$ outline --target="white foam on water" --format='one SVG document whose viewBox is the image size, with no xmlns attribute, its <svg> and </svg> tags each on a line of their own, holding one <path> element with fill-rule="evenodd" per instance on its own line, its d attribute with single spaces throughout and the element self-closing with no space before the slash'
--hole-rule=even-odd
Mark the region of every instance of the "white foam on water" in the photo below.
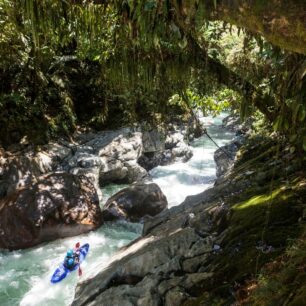
<svg viewBox="0 0 306 306">
<path fill-rule="evenodd" d="M 187 163 L 179 162 L 171 165 L 163 166 L 159 166 L 151 170 L 150 173 L 155 183 L 158 184 L 167 198 L 169 207 L 175 206 L 181 204 L 187 196 L 200 193 L 212 186 L 216 177 L 216 168 L 213 156 L 215 151 L 219 148 L 205 135 L 192 142 L 193 150 L 193 156 Z M 229 132 L 225 132 L 219 126 L 224 116 L 215 118 L 209 117 L 203 117 L 201 119 L 209 134 L 220 147 L 225 144 L 233 137 L 233 133 Z"/>
<path fill-rule="evenodd" d="M 33 256 L 36 260 L 40 260 L 40 266 L 45 273 L 30 276 L 29 281 L 30 288 L 24 295 L 20 302 L 20 306 L 34 306 L 42 305 L 47 306 L 64 305 L 68 305 L 72 302 L 76 285 L 78 281 L 94 276 L 101 267 L 105 266 L 113 253 L 119 248 L 139 236 L 142 226 L 138 224 L 133 226 L 126 222 L 118 222 L 120 223 L 107 224 L 96 231 L 75 237 L 55 241 L 45 245 L 43 254 L 36 249 L 32 249 Z M 66 251 L 73 246 L 77 242 L 90 244 L 90 250 L 86 259 L 81 266 L 83 274 L 80 278 L 77 272 L 70 273 L 69 276 L 59 283 L 55 284 L 50 283 L 51 277 L 57 266 L 59 266 L 64 259 Z M 47 258 L 36 257 L 38 253 L 42 256 L 47 256 Z"/>
</svg>

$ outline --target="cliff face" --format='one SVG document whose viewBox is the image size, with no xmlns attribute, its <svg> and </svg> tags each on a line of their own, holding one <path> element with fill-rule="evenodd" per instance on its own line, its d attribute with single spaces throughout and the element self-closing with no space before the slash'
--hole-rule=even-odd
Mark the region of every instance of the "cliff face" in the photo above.
<svg viewBox="0 0 306 306">
<path fill-rule="evenodd" d="M 93 277 L 78 284 L 72 306 L 87 305 L 218 305 L 242 300 L 250 295 L 245 284 L 251 281 L 257 283 L 256 276 L 264 265 L 284 254 L 290 240 L 299 237 L 303 229 L 303 209 L 305 209 L 306 184 L 303 170 L 303 162 L 298 160 L 284 145 L 278 144 L 272 139 L 256 137 L 247 140 L 237 153 L 234 165 L 217 180 L 214 187 L 198 195 L 189 197 L 179 206 L 172 208 L 145 222 L 143 236 L 116 254 L 106 268 L 100 271 Z"/>
</svg>

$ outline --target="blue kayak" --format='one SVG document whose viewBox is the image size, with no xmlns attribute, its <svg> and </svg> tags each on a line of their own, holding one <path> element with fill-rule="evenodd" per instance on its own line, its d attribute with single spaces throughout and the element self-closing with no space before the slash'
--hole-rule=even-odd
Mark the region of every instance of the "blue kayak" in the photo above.
<svg viewBox="0 0 306 306">
<path fill-rule="evenodd" d="M 63 262 L 58 268 L 57 268 L 51 278 L 51 283 L 57 283 L 63 280 L 69 273 L 78 269 L 80 264 L 83 262 L 89 250 L 89 244 L 85 244 L 79 248 L 80 252 L 80 256 L 79 260 L 80 262 L 76 265 L 71 270 L 65 267 Z"/>
</svg>

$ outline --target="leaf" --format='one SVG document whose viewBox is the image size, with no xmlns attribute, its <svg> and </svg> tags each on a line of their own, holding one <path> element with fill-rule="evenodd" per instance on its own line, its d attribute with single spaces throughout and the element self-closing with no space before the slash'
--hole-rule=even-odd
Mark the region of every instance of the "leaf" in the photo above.
<svg viewBox="0 0 306 306">
<path fill-rule="evenodd" d="M 306 153 L 306 136 L 304 136 L 303 141 L 303 148 Z"/>
</svg>

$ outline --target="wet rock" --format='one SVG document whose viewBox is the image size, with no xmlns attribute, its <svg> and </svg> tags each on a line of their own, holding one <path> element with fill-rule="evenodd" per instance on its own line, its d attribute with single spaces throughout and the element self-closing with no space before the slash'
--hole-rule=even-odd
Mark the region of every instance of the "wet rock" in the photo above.
<svg viewBox="0 0 306 306">
<path fill-rule="evenodd" d="M 184 301 L 186 301 L 188 297 L 188 295 L 181 287 L 177 287 L 172 290 L 166 293 L 165 298 L 165 306 L 173 306 L 182 305 Z"/>
<path fill-rule="evenodd" d="M 7 189 L 5 194 L 9 195 L 13 193 L 20 188 L 30 185 L 36 181 L 38 177 L 42 174 L 41 170 L 39 166 L 34 159 L 28 156 L 18 156 L 10 160 L 9 159 L 4 172 L 3 176 L 7 185 Z"/>
<path fill-rule="evenodd" d="M 150 131 L 144 131 L 142 134 L 143 151 L 144 153 L 157 152 L 162 152 L 165 148 L 165 134 L 157 130 L 152 130 Z"/>
<path fill-rule="evenodd" d="M 141 156 L 140 157 L 137 162 L 141 166 L 147 171 L 149 171 L 155 167 L 161 165 L 163 157 L 163 153 L 157 152 L 148 152 L 150 153 L 145 153 Z"/>
<path fill-rule="evenodd" d="M 206 262 L 209 256 L 209 254 L 204 254 L 191 258 L 185 259 L 182 265 L 182 268 L 184 272 L 191 273 L 198 271 L 199 267 L 201 267 L 203 262 Z"/>
<path fill-rule="evenodd" d="M 223 146 L 216 151 L 215 151 L 214 155 L 214 159 L 217 167 L 216 176 L 219 177 L 225 174 L 230 168 L 234 163 L 236 154 L 239 149 L 242 145 L 243 143 L 243 139 L 241 138 L 236 138 L 227 145 Z"/>
<path fill-rule="evenodd" d="M 110 198 L 106 203 L 103 209 L 102 213 L 104 221 L 111 221 L 115 220 L 120 219 L 128 220 L 134 222 L 139 222 L 145 216 L 154 216 L 164 210 L 167 206 L 167 200 L 165 196 L 157 185 L 153 183 L 149 184 L 137 183 L 133 185 L 120 191 Z"/>
<path fill-rule="evenodd" d="M 240 115 L 230 115 L 226 117 L 225 117 L 222 122 L 222 126 L 228 130 L 235 132 L 236 132 L 236 135 L 243 135 L 247 134 L 250 130 L 254 121 L 255 120 L 251 117 L 247 118 L 246 120 L 242 122 L 239 116 Z"/>
<path fill-rule="evenodd" d="M 142 152 L 142 134 L 138 132 L 134 133 L 130 132 L 127 134 L 123 134 L 116 137 L 108 144 L 101 147 L 98 151 L 98 155 L 106 160 L 111 157 L 122 161 L 137 160 Z"/>
<path fill-rule="evenodd" d="M 170 150 L 174 148 L 180 143 L 184 142 L 184 135 L 178 132 L 176 132 L 168 135 L 165 142 L 165 149 L 170 149 Z"/>
<path fill-rule="evenodd" d="M 18 152 L 14 154 L 9 153 L 2 157 L 0 166 L 3 178 L 2 183 L 0 186 L 1 191 L 0 198 L 13 193 L 20 188 L 28 186 L 36 182 L 38 177 L 43 174 L 51 172 L 55 170 L 63 160 L 72 156 L 72 149 L 64 145 L 57 143 L 50 143 L 50 144 L 43 146 L 39 152 L 35 152 L 33 148 L 29 148 L 25 151 Z"/>
<path fill-rule="evenodd" d="M 94 229 L 101 225 L 101 212 L 96 191 L 92 183 L 85 176 L 77 176 L 65 173 L 56 173 L 39 177 L 36 183 L 31 187 L 21 189 L 0 200 L 0 248 L 16 249 L 30 247 L 42 242 L 58 238 L 77 235 Z"/>
<path fill-rule="evenodd" d="M 181 161 L 186 163 L 193 155 L 191 147 L 186 144 L 184 140 L 184 135 L 179 132 L 175 131 L 173 132 L 169 132 L 164 143 L 164 147 L 162 151 L 161 150 L 155 151 L 146 152 L 138 159 L 138 163 L 148 171 L 159 165 L 167 165 L 172 163 Z"/>
</svg>

